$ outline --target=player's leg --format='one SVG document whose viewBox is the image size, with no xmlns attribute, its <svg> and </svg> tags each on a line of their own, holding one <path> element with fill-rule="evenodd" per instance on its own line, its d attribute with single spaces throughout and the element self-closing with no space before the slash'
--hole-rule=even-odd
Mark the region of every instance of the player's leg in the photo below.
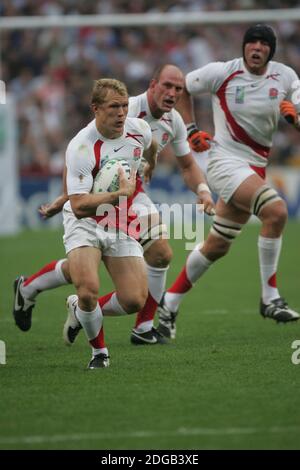
<svg viewBox="0 0 300 470">
<path fill-rule="evenodd" d="M 101 331 L 103 318 L 101 309 L 97 301 L 98 297 L 99 285 L 98 270 L 101 258 L 101 253 L 98 248 L 86 246 L 71 250 L 68 255 L 70 274 L 73 281 L 78 299 L 74 308 L 74 315 L 80 323 L 85 332 L 92 349 L 92 358 L 88 367 L 91 369 L 106 367 L 109 365 L 109 360 L 107 348 L 103 346 L 103 336 Z"/>
<path fill-rule="evenodd" d="M 176 319 L 180 304 L 186 293 L 190 291 L 194 285 L 206 272 L 213 263 L 227 254 L 232 243 L 239 234 L 244 224 L 248 221 L 250 214 L 242 209 L 237 208 L 230 202 L 226 203 L 220 198 L 216 205 L 216 214 L 214 217 L 212 226 L 205 242 L 196 246 L 194 250 L 188 256 L 185 265 L 173 284 L 165 293 L 158 309 L 159 317 L 159 331 L 167 337 L 174 339 L 176 335 Z"/>
<path fill-rule="evenodd" d="M 268 317 L 281 322 L 295 321 L 299 318 L 299 314 L 288 307 L 288 305 L 278 292 L 276 281 L 276 275 L 281 248 L 281 242 L 282 234 L 287 218 L 287 209 L 285 203 L 274 189 L 268 186 L 262 178 L 256 174 L 252 174 L 240 184 L 232 196 L 231 203 L 240 209 L 255 215 L 261 220 L 262 225 L 258 243 L 260 270 L 261 277 L 262 295 L 260 306 L 260 312 L 264 317 Z"/>
<path fill-rule="evenodd" d="M 144 254 L 146 262 L 148 285 L 148 294 L 146 302 L 143 308 L 137 313 L 135 325 L 131 333 L 130 339 L 133 344 L 152 344 L 154 345 L 158 343 L 162 344 L 166 343 L 166 339 L 154 328 L 154 318 L 156 310 L 164 291 L 166 282 L 166 274 L 172 254 L 172 252 L 167 240 L 160 239 L 155 241 Z"/>
<path fill-rule="evenodd" d="M 167 239 L 167 229 L 165 225 L 161 223 L 159 214 L 155 206 L 147 195 L 141 192 L 135 197 L 133 207 L 139 217 L 141 229 L 140 234 L 140 243 L 144 251 L 144 257 L 147 269 L 148 285 L 148 296 L 145 304 L 143 308 L 137 315 L 134 329 L 131 334 L 131 342 L 134 344 L 148 344 L 165 343 L 166 341 L 160 333 L 153 327 L 155 312 L 164 292 L 166 283 L 166 275 L 172 256 L 172 251 Z M 148 341 L 151 335 L 151 342 Z"/>
<path fill-rule="evenodd" d="M 110 309 L 112 314 L 129 314 L 134 313 L 144 306 L 147 296 L 147 276 L 144 262 L 142 257 L 134 256 L 115 257 L 111 256 L 105 256 L 103 260 L 117 290 L 107 299 L 104 308 L 108 314 Z"/>
<path fill-rule="evenodd" d="M 242 160 L 225 156 L 215 150 L 207 168 L 207 176 L 208 182 L 213 192 L 219 195 L 219 200 L 216 207 L 216 214 L 213 219 L 213 224 L 209 234 L 202 247 L 196 247 L 188 257 L 186 264 L 175 282 L 163 297 L 159 310 L 160 323 L 159 328 L 162 333 L 170 336 L 176 334 L 172 329 L 172 324 L 174 325 L 179 306 L 185 294 L 192 288 L 194 283 L 203 275 L 214 262 L 227 253 L 231 244 L 234 240 L 250 217 L 250 207 L 253 194 L 264 182 L 248 164 Z M 239 198 L 235 197 L 237 190 L 241 190 L 242 198 L 242 204 Z M 251 184 L 246 183 L 250 177 Z"/>
<path fill-rule="evenodd" d="M 136 319 L 135 326 L 131 334 L 131 342 L 134 344 L 148 344 L 165 343 L 166 341 L 160 333 L 153 327 L 155 312 L 164 292 L 166 283 L 166 275 L 172 256 L 172 251 L 167 239 L 167 229 L 160 221 L 158 214 L 153 214 L 148 219 L 148 224 L 143 223 L 143 218 L 139 219 L 143 228 L 140 241 L 144 251 L 144 258 L 146 263 L 148 282 L 148 296 L 144 307 L 138 313 Z M 151 335 L 151 342 L 148 341 Z"/>
<path fill-rule="evenodd" d="M 107 269 L 115 284 L 116 290 L 98 298 L 99 305 L 104 316 L 121 316 L 134 313 L 142 308 L 147 298 L 147 280 L 145 264 L 141 256 L 127 256 L 121 257 L 103 256 L 103 261 Z M 73 295 L 68 297 L 67 303 L 68 311 L 68 319 L 65 324 L 63 336 L 66 344 L 69 345 L 73 344 L 81 328 L 81 326 L 76 317 L 76 311 L 78 300 L 78 295 Z"/>
<path fill-rule="evenodd" d="M 64 230 L 64 235 L 63 239 L 69 263 L 70 275 L 77 292 L 76 302 L 71 302 L 70 296 L 68 299 L 68 314 L 64 329 L 64 337 L 66 342 L 65 334 L 72 328 L 75 321 L 81 324 L 92 348 L 92 358 L 89 364 L 89 369 L 95 369 L 108 367 L 109 363 L 108 351 L 104 344 L 103 331 L 101 331 L 103 318 L 101 309 L 97 301 L 99 288 L 98 270 L 101 259 L 102 246 L 101 239 L 101 233 L 98 234 L 98 227 L 96 222 L 92 219 L 87 218 L 77 219 L 71 211 L 64 208 L 63 214 Z"/>
<path fill-rule="evenodd" d="M 106 249 L 103 255 L 103 260 L 108 271 L 116 287 L 116 291 L 110 295 L 106 296 L 99 301 L 103 306 L 103 310 L 108 314 L 119 315 L 133 313 L 143 307 L 146 299 L 147 291 L 147 285 L 145 265 L 143 257 L 143 252 L 139 243 L 134 239 L 121 233 Z"/>
<path fill-rule="evenodd" d="M 277 287 L 276 275 L 281 249 L 283 231 L 288 216 L 286 204 L 279 196 L 274 189 L 262 184 L 253 194 L 251 202 L 251 212 L 255 214 L 261 221 L 262 225 L 258 241 L 259 260 L 262 292 L 260 306 L 260 312 L 263 317 L 268 317 L 280 322 L 285 322 L 298 320 L 300 315 L 289 307 L 286 301 L 281 297 Z"/>
<path fill-rule="evenodd" d="M 142 249 L 139 243 L 130 237 L 124 235 L 121 238 L 105 233 L 105 240 L 102 244 L 103 261 L 116 286 L 116 290 L 99 298 L 98 303 L 104 316 L 117 316 L 124 315 L 135 312 L 143 307 L 146 299 L 147 287 L 145 266 Z M 80 330 L 80 326 L 74 314 L 74 310 L 77 304 L 77 296 L 70 296 L 68 306 L 69 315 L 67 321 L 69 329 L 65 323 L 64 332 L 64 339 L 67 344 L 72 344 Z M 100 226 L 97 231 L 101 234 L 102 229 Z"/>
<path fill-rule="evenodd" d="M 61 259 L 47 264 L 37 272 L 28 277 L 21 275 L 14 282 L 14 302 L 13 313 L 16 325 L 23 331 L 27 331 L 31 328 L 32 318 L 32 311 L 35 305 L 37 295 L 46 290 L 53 289 L 57 287 L 71 283 L 68 262 L 66 259 Z"/>
</svg>

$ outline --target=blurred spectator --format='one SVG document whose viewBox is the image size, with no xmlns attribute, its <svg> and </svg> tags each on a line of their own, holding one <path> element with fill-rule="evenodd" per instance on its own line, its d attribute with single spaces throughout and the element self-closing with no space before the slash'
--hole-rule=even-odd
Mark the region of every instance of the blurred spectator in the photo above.
<svg viewBox="0 0 300 470">
<path fill-rule="evenodd" d="M 92 118 L 89 108 L 89 92 L 92 80 L 105 76 L 125 81 L 131 94 L 136 95 L 145 89 L 154 69 L 162 63 L 175 63 L 186 72 L 216 60 L 228 60 L 241 54 L 240 41 L 247 24 L 236 25 L 198 26 L 175 26 L 132 28 L 91 27 L 75 28 L 61 28 L 1 31 L 2 67 L 2 79 L 6 82 L 7 88 L 15 97 L 19 122 L 19 160 L 22 173 L 58 174 L 62 171 L 65 145 L 79 129 Z M 1 0 L 0 5 L 0 16 L 95 14 L 233 10 L 275 8 L 293 8 L 299 6 L 296 0 L 188 0 L 83 0 Z M 279 44 L 276 59 L 290 65 L 300 75 L 300 26 L 299 22 L 285 21 L 274 26 L 278 34 Z M 276 164 L 300 165 L 300 154 L 299 137 L 282 121 L 274 143 L 273 160 Z M 209 101 L 204 97 L 197 100 L 196 114 L 200 127 L 212 133 L 211 111 Z M 174 160 L 166 150 L 162 160 L 171 164 Z"/>
</svg>

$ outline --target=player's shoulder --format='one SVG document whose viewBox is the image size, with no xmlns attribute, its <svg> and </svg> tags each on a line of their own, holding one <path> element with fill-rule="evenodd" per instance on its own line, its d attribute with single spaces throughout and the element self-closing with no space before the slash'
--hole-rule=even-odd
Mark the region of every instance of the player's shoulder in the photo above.
<svg viewBox="0 0 300 470">
<path fill-rule="evenodd" d="M 133 130 L 141 132 L 144 134 L 152 131 L 148 123 L 142 119 L 135 117 L 127 117 L 125 126 L 127 131 L 133 131 Z"/>
<path fill-rule="evenodd" d="M 242 68 L 242 62 L 240 58 L 236 58 L 226 62 L 222 61 L 211 62 L 200 68 L 188 74 L 187 75 L 187 82 L 195 80 L 196 81 L 200 79 L 209 82 L 210 84 L 214 83 L 218 83 L 228 76 Z"/>
<path fill-rule="evenodd" d="M 131 96 L 129 99 L 128 117 L 137 117 L 140 113 L 144 103 L 145 99 L 145 93 L 135 96 Z"/>
<path fill-rule="evenodd" d="M 180 113 L 174 108 L 168 113 L 167 113 L 171 119 L 171 121 L 174 127 L 179 128 L 177 127 L 181 127 L 185 129 L 185 125 L 182 117 Z"/>
<path fill-rule="evenodd" d="M 67 151 L 71 149 L 73 150 L 78 147 L 84 145 L 88 146 L 95 140 L 96 136 L 95 120 L 93 120 L 86 126 L 80 130 L 79 131 L 70 141 L 67 147 Z"/>
<path fill-rule="evenodd" d="M 272 74 L 274 73 L 278 73 L 283 76 L 290 76 L 294 77 L 296 74 L 295 70 L 289 66 L 284 64 L 280 62 L 274 61 L 270 61 L 268 69 L 268 73 Z"/>
<path fill-rule="evenodd" d="M 141 95 L 131 96 L 129 98 L 129 105 L 135 105 L 141 103 L 143 94 L 139 94 Z"/>
<path fill-rule="evenodd" d="M 227 74 L 228 74 L 243 70 L 243 59 L 242 57 L 238 57 L 225 62 L 223 62 L 223 68 L 226 73 Z"/>
</svg>

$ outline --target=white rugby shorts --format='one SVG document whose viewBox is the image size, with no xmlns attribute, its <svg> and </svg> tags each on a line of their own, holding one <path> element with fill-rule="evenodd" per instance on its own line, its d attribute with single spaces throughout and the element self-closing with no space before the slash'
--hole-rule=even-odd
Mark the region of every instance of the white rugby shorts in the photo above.
<svg viewBox="0 0 300 470">
<path fill-rule="evenodd" d="M 96 221 L 91 218 L 87 218 L 77 219 L 72 211 L 64 208 L 63 211 L 64 234 L 63 239 L 67 255 L 73 249 L 85 246 L 94 247 L 100 249 L 103 255 L 115 257 L 143 257 L 143 250 L 140 244 L 133 238 L 123 233 L 119 233 L 112 230 L 107 231 L 100 225 L 96 223 Z"/>
<path fill-rule="evenodd" d="M 249 162 L 233 157 L 231 158 L 225 155 L 223 155 L 217 158 L 212 157 L 208 162 L 206 177 L 211 190 L 224 200 L 225 204 L 229 202 L 232 196 L 239 186 L 250 176 L 257 173 L 251 168 Z"/>
</svg>

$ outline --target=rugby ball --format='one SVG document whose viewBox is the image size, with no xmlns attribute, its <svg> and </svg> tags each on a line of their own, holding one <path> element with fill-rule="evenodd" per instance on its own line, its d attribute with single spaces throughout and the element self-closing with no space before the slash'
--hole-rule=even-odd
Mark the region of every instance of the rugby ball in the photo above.
<svg viewBox="0 0 300 470">
<path fill-rule="evenodd" d="M 92 192 L 94 193 L 105 192 L 116 192 L 119 188 L 119 175 L 118 171 L 121 165 L 124 170 L 127 177 L 129 180 L 131 168 L 127 160 L 123 160 L 112 159 L 107 161 L 97 174 L 94 180 Z"/>
</svg>

